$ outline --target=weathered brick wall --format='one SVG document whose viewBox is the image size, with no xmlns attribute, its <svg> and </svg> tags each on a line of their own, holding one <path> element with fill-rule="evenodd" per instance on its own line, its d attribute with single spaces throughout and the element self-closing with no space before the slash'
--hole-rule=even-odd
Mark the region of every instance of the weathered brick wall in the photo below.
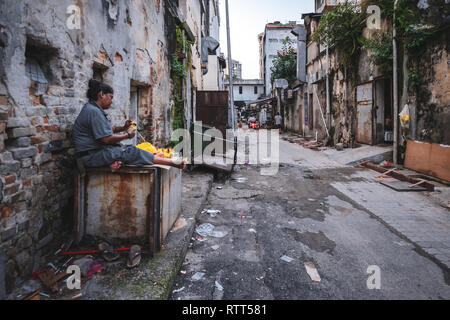
<svg viewBox="0 0 450 320">
<path fill-rule="evenodd" d="M 168 55 L 164 30 L 164 5 L 158 0 L 95 1 L 79 0 L 75 2 L 81 10 L 81 29 L 68 30 L 66 9 L 75 1 L 64 0 L 29 0 L 23 1 L 5 0 L 0 2 L 0 211 L 0 251 L 6 253 L 6 286 L 9 291 L 18 279 L 24 279 L 45 260 L 45 254 L 55 250 L 62 235 L 70 233 L 72 220 L 74 151 L 71 135 L 73 124 L 86 100 L 85 96 L 88 80 L 94 76 L 100 76 L 115 89 L 114 105 L 108 113 L 114 125 L 121 125 L 136 112 L 130 104 L 130 84 L 141 87 L 141 108 L 139 112 L 141 128 L 149 138 L 158 144 L 167 143 L 166 119 L 170 98 L 170 84 Z M 26 56 L 36 59 L 48 81 L 48 86 L 34 86 L 26 72 Z"/>
<path fill-rule="evenodd" d="M 429 142 L 450 145 L 450 131 L 448 127 L 450 123 L 450 86 L 449 69 L 450 65 L 449 50 L 449 33 L 442 33 L 432 39 L 426 44 L 425 53 L 415 62 L 421 82 L 423 87 L 417 91 L 411 98 L 412 104 L 417 106 L 416 114 L 417 120 L 417 125 L 415 135 L 418 139 Z"/>
</svg>

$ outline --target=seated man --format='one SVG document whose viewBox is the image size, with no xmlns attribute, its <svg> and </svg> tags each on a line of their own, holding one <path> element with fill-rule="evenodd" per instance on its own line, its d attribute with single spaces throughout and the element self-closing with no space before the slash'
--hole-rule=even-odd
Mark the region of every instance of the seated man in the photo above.
<svg viewBox="0 0 450 320">
<path fill-rule="evenodd" d="M 186 162 L 176 163 L 173 160 L 161 158 L 132 146 L 123 146 L 118 143 L 135 137 L 135 130 L 130 129 L 132 123 L 129 119 L 123 127 L 112 127 L 106 116 L 105 110 L 109 109 L 112 104 L 114 92 L 112 88 L 105 84 L 94 80 L 90 80 L 87 96 L 89 101 L 83 108 L 76 121 L 73 130 L 73 135 L 77 157 L 81 159 L 86 167 L 101 167 L 108 166 L 114 171 L 118 170 L 124 164 L 139 165 L 137 166 L 158 164 L 171 166 L 182 169 L 186 168 Z M 117 134 L 123 132 L 123 134 Z"/>
</svg>

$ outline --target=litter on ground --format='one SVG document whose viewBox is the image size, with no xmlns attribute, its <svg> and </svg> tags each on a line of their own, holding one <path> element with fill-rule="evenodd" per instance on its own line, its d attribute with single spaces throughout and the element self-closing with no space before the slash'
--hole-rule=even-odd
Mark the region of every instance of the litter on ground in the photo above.
<svg viewBox="0 0 450 320">
<path fill-rule="evenodd" d="M 312 262 L 307 262 L 304 264 L 307 272 L 313 282 L 320 282 L 321 280 L 320 276 L 315 266 Z"/>
<path fill-rule="evenodd" d="M 223 287 L 217 280 L 215 283 L 216 287 L 219 291 L 223 291 L 224 288 Z"/>
<path fill-rule="evenodd" d="M 184 290 L 186 288 L 184 287 L 181 288 L 173 291 L 173 293 L 178 293 Z"/>
<path fill-rule="evenodd" d="M 285 261 L 285 262 L 289 263 L 293 261 L 294 261 L 294 259 L 287 256 L 283 256 L 282 258 L 281 256 L 281 260 Z"/>
<path fill-rule="evenodd" d="M 193 275 L 191 279 L 194 281 L 198 281 L 202 279 L 205 275 L 205 273 L 201 272 L 197 272 L 197 273 Z"/>
<path fill-rule="evenodd" d="M 217 216 L 217 215 L 222 213 L 221 212 L 220 210 L 205 210 L 201 213 L 204 214 L 205 214 L 205 213 L 210 215 L 213 218 Z"/>
<path fill-rule="evenodd" d="M 214 231 L 215 227 L 212 225 L 208 223 L 200 225 L 196 230 L 196 233 L 202 237 L 207 237 L 209 236 L 217 238 L 222 238 L 229 234 L 225 231 Z"/>
</svg>

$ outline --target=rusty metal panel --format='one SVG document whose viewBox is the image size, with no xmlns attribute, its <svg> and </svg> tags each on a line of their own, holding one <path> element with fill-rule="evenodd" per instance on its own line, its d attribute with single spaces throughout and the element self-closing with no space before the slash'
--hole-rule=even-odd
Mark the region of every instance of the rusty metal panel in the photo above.
<svg viewBox="0 0 450 320">
<path fill-rule="evenodd" d="M 197 91 L 197 112 L 196 117 L 197 121 L 202 121 L 203 123 L 216 128 L 221 131 L 225 138 L 226 135 L 226 130 L 228 122 L 228 91 Z"/>
<path fill-rule="evenodd" d="M 161 170 L 161 217 L 160 232 L 161 242 L 164 240 L 180 216 L 181 212 L 181 182 L 182 174 L 181 170 L 175 168 L 171 168 L 166 170 Z"/>
<path fill-rule="evenodd" d="M 357 87 L 357 127 L 356 138 L 357 142 L 372 145 L 373 143 L 373 91 L 372 93 L 373 83 L 368 83 Z"/>
<path fill-rule="evenodd" d="M 116 173 L 96 171 L 88 173 L 86 184 L 86 201 L 87 209 L 85 213 L 86 222 L 85 227 L 87 235 L 95 236 L 105 238 L 111 238 L 124 239 L 128 240 L 146 238 L 148 231 L 148 223 L 149 203 L 148 199 L 154 192 L 154 171 L 147 171 L 145 174 L 141 173 L 128 173 L 122 172 Z"/>
</svg>

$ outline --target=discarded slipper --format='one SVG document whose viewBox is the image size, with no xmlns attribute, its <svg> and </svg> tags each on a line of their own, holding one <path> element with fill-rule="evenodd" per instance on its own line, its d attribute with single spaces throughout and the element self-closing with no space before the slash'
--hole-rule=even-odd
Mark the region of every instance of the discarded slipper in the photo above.
<svg viewBox="0 0 450 320">
<path fill-rule="evenodd" d="M 108 262 L 112 262 L 117 260 L 120 258 L 120 254 L 114 250 L 114 249 L 111 245 L 106 242 L 103 242 L 99 244 L 99 250 L 101 251 L 102 255 L 103 258 Z"/>
<path fill-rule="evenodd" d="M 140 264 L 141 260 L 141 248 L 139 245 L 135 245 L 131 247 L 129 254 L 129 258 L 127 263 L 127 267 L 131 269 L 136 267 Z"/>
</svg>

